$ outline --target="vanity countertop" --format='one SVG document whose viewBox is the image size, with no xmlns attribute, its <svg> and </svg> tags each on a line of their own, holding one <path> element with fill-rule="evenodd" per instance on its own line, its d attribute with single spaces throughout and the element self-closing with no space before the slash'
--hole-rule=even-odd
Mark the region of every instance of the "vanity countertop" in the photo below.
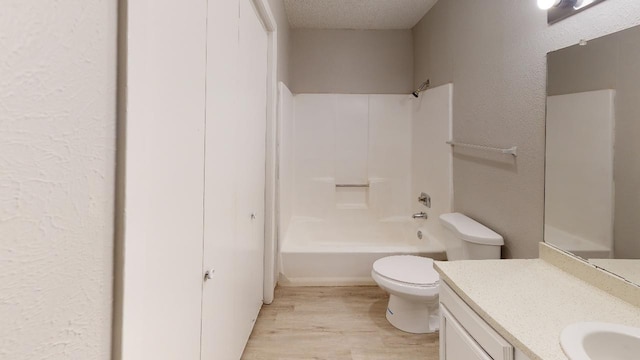
<svg viewBox="0 0 640 360">
<path fill-rule="evenodd" d="M 508 341 L 533 360 L 538 359 L 548 360 L 567 359 L 559 344 L 560 333 L 568 325 L 582 321 L 600 321 L 640 327 L 640 309 L 579 279 L 541 259 L 532 260 L 475 260 L 447 262 L 435 262 L 435 267 L 444 281 L 473 309 L 490 325 Z"/>
</svg>

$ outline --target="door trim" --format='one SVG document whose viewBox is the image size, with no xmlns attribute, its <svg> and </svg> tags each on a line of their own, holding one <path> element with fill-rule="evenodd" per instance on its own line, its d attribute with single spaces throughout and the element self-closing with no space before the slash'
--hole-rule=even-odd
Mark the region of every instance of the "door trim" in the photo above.
<svg viewBox="0 0 640 360">
<path fill-rule="evenodd" d="M 277 78 L 278 64 L 277 23 L 267 0 L 252 0 L 257 12 L 265 27 L 268 37 L 268 58 L 266 126 L 265 177 L 265 217 L 264 240 L 264 266 L 263 299 L 264 304 L 270 304 L 274 298 L 274 291 L 277 281 L 277 270 L 276 261 L 278 248 L 277 243 L 276 192 L 277 181 L 276 174 L 277 115 Z"/>
</svg>

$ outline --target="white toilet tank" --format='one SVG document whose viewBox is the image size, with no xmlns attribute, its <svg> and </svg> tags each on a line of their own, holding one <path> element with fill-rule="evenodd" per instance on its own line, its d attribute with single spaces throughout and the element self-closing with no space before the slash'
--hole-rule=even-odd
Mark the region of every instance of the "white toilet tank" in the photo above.
<svg viewBox="0 0 640 360">
<path fill-rule="evenodd" d="M 444 229 L 445 236 L 444 243 L 446 250 L 448 260 L 468 260 L 497 259 L 501 259 L 501 246 L 505 244 L 503 237 L 480 223 L 460 213 L 440 214 L 440 221 Z"/>
</svg>

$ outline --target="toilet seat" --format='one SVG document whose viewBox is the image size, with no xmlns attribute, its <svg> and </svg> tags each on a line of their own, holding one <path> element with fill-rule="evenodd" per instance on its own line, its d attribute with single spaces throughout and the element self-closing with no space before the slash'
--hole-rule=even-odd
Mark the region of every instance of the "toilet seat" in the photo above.
<svg viewBox="0 0 640 360">
<path fill-rule="evenodd" d="M 376 261 L 373 265 L 373 271 L 379 275 L 389 280 L 412 286 L 423 287 L 433 287 L 439 285 L 439 275 L 433 268 L 433 259 L 423 257 L 408 255 L 398 255 L 383 258 Z"/>
<path fill-rule="evenodd" d="M 371 275 L 376 282 L 384 289 L 392 293 L 399 293 L 415 299 L 424 299 L 431 298 L 438 295 L 439 291 L 439 275 L 433 268 L 433 259 L 407 255 L 385 257 L 378 260 L 374 263 Z"/>
</svg>

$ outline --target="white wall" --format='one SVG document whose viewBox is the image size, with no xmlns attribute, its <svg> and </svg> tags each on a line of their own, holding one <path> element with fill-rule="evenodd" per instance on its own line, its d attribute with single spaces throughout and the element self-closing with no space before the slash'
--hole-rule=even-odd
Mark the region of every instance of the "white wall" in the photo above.
<svg viewBox="0 0 640 360">
<path fill-rule="evenodd" d="M 545 226 L 549 225 L 557 229 L 574 235 L 579 238 L 599 244 L 611 250 L 613 245 L 614 181 L 614 130 L 615 126 L 614 109 L 615 90 L 601 90 L 574 94 L 550 96 L 547 101 L 545 195 Z M 563 247 L 552 238 L 545 238 L 546 241 Z"/>
<path fill-rule="evenodd" d="M 460 141 L 496 146 L 518 146 L 519 157 L 513 163 L 500 158 L 484 157 L 478 153 L 458 153 L 454 158 L 455 210 L 469 215 L 503 235 L 506 241 L 504 256 L 518 258 L 533 258 L 538 256 L 538 242 L 542 241 L 543 235 L 545 89 L 546 85 L 546 52 L 575 44 L 581 39 L 589 39 L 640 24 L 640 3 L 636 0 L 610 0 L 551 26 L 546 25 L 546 13 L 538 9 L 535 1 L 491 0 L 459 0 L 455 1 L 439 1 L 413 30 L 415 58 L 414 86 L 429 77 L 434 86 L 451 82 L 455 84 L 453 104 L 453 138 Z"/>
<path fill-rule="evenodd" d="M 325 30 L 297 29 L 291 31 L 290 88 L 295 93 L 335 93 L 358 94 L 408 94 L 412 92 L 413 60 L 413 48 L 411 30 Z"/>
<path fill-rule="evenodd" d="M 0 131 L 0 270 L 0 358 L 14 360 L 49 359 L 110 359 L 111 337 L 115 131 L 116 39 L 116 2 L 100 0 L 52 2 L 5 0 L 0 14 Z"/>
</svg>

